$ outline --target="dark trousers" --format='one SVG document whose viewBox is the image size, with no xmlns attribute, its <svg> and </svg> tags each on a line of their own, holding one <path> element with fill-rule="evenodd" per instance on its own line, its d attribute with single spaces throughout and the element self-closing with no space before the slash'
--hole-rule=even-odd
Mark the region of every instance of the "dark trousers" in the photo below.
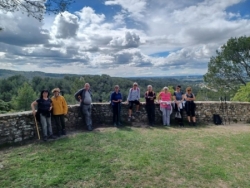
<svg viewBox="0 0 250 188">
<path fill-rule="evenodd" d="M 57 133 L 59 133 L 63 130 L 65 129 L 65 122 L 64 115 L 55 115 L 53 116 L 54 118 L 57 130 Z"/>
<path fill-rule="evenodd" d="M 119 124 L 120 122 L 120 117 L 121 105 L 120 104 L 116 104 L 112 106 L 113 110 L 113 123 L 115 123 Z"/>
<path fill-rule="evenodd" d="M 146 108 L 148 120 L 150 124 L 154 124 L 155 122 L 155 104 L 146 104 Z"/>
<path fill-rule="evenodd" d="M 176 120 L 179 125 L 183 125 L 183 109 L 180 109 L 181 118 L 176 118 Z"/>
<path fill-rule="evenodd" d="M 179 109 L 178 111 L 178 107 L 176 103 L 175 105 L 175 112 L 176 114 L 179 110 L 181 117 L 182 118 L 175 118 L 178 124 L 182 126 L 183 124 L 183 113 L 184 109 Z"/>
</svg>

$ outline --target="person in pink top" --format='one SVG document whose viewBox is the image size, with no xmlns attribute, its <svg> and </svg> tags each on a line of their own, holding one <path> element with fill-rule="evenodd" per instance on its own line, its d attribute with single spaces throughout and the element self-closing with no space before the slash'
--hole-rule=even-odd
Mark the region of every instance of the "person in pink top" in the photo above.
<svg viewBox="0 0 250 188">
<path fill-rule="evenodd" d="M 158 101 L 160 104 L 160 110 L 162 111 L 163 125 L 166 126 L 170 126 L 170 116 L 172 108 L 171 103 L 171 97 L 172 97 L 170 92 L 169 91 L 168 87 L 164 87 L 160 93 L 158 97 Z"/>
</svg>

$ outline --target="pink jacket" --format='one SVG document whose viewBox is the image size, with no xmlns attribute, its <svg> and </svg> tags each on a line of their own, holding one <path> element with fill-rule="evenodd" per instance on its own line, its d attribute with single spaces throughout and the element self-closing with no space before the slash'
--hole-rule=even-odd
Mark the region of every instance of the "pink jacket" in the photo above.
<svg viewBox="0 0 250 188">
<path fill-rule="evenodd" d="M 168 106 L 166 105 L 171 105 L 171 93 L 170 92 L 166 93 L 164 92 L 160 92 L 159 96 L 160 100 L 160 107 L 165 108 Z"/>
</svg>

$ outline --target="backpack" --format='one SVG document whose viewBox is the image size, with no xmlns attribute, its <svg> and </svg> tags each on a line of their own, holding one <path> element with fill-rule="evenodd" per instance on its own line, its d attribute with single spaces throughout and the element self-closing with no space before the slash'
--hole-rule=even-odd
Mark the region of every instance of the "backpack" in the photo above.
<svg viewBox="0 0 250 188">
<path fill-rule="evenodd" d="M 219 114 L 213 114 L 213 121 L 215 125 L 221 125 L 222 124 L 222 120 Z"/>
</svg>

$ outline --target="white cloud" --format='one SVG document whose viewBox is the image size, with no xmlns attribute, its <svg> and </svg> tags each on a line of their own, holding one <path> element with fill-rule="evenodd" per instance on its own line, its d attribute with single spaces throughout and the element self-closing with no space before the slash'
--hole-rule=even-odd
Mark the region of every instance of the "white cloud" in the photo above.
<svg viewBox="0 0 250 188">
<path fill-rule="evenodd" d="M 140 37 L 134 33 L 126 32 L 124 37 L 114 37 L 109 43 L 110 46 L 115 47 L 119 47 L 134 48 L 139 46 L 140 41 Z"/>
<path fill-rule="evenodd" d="M 54 22 L 54 25 L 52 26 L 55 33 L 55 37 L 60 38 L 68 38 L 75 37 L 76 35 L 76 33 L 79 27 L 78 21 L 78 17 L 66 11 L 61 14 L 57 15 Z"/>
</svg>

